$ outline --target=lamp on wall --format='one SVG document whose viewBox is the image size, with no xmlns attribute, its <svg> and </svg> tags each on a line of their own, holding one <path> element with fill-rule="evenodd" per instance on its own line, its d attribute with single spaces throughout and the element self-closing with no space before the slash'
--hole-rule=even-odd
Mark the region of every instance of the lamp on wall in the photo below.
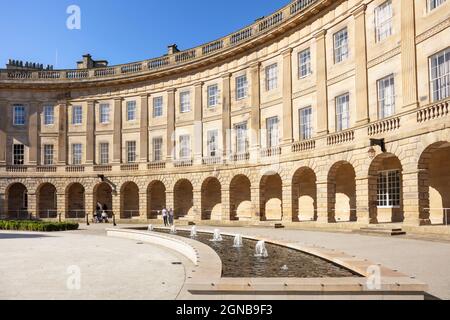
<svg viewBox="0 0 450 320">
<path fill-rule="evenodd" d="M 105 182 L 105 175 L 98 175 L 98 178 L 103 182 Z"/>
<path fill-rule="evenodd" d="M 382 152 L 385 153 L 387 152 L 385 144 L 385 139 L 370 139 L 370 148 L 368 152 L 369 158 L 373 160 L 376 156 L 376 151 L 374 148 L 374 146 L 378 146 L 380 147 Z"/>
</svg>

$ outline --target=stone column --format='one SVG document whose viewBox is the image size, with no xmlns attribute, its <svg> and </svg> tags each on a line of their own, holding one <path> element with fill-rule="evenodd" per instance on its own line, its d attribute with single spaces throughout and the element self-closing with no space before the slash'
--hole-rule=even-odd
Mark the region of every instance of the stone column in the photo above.
<svg viewBox="0 0 450 320">
<path fill-rule="evenodd" d="M 94 212 L 94 196 L 91 189 L 89 192 L 85 192 L 85 205 L 86 215 L 90 215 L 89 216 L 91 219 Z"/>
<path fill-rule="evenodd" d="M 420 198 L 424 196 L 425 187 L 428 192 L 428 187 L 419 185 L 419 178 L 421 173 L 422 172 L 416 169 L 414 169 L 407 171 L 403 172 L 402 181 L 403 179 L 403 189 L 402 187 L 403 195 L 404 223 L 405 225 L 414 226 L 426 225 L 430 224 L 430 221 L 423 211 L 422 199 Z"/>
<path fill-rule="evenodd" d="M 330 220 L 329 217 L 329 211 L 328 213 L 329 208 L 328 187 L 328 182 L 323 180 L 317 182 L 317 222 L 320 223 L 324 224 L 328 224 Z"/>
<path fill-rule="evenodd" d="M 37 206 L 37 197 L 36 193 L 28 193 L 28 212 L 33 218 L 37 218 L 38 217 Z"/>
<path fill-rule="evenodd" d="M 231 75 L 232 74 L 228 73 L 223 75 L 222 80 L 223 81 L 222 88 L 223 93 L 222 100 L 223 109 L 222 114 L 222 125 L 223 147 L 223 155 L 225 159 L 232 153 L 231 132 Z"/>
<path fill-rule="evenodd" d="M 259 185 L 257 186 L 253 186 L 252 184 L 251 189 L 251 201 L 253 206 L 252 221 L 256 222 L 260 222 L 262 217 L 261 218 L 260 205 L 260 192 Z"/>
<path fill-rule="evenodd" d="M 175 210 L 174 195 L 174 191 L 172 190 L 166 190 L 166 205 L 167 209 L 169 209 L 171 208 Z"/>
<path fill-rule="evenodd" d="M 113 163 L 118 164 L 122 164 L 122 98 L 116 98 L 114 101 L 114 118 L 113 149 Z"/>
<path fill-rule="evenodd" d="M 95 149 L 96 151 L 95 144 L 96 146 L 95 139 L 95 121 L 96 123 L 95 114 L 95 100 L 91 100 L 87 102 L 86 128 L 86 164 L 91 165 L 95 165 Z"/>
<path fill-rule="evenodd" d="M 148 201 L 148 194 L 145 189 L 144 191 L 139 191 L 139 206 L 140 216 L 140 220 L 145 221 L 147 221 L 147 215 L 148 207 L 147 209 Z"/>
<path fill-rule="evenodd" d="M 370 217 L 369 198 L 370 194 L 369 189 L 369 179 L 368 175 L 363 177 L 356 177 L 356 208 L 357 210 L 356 214 L 357 222 L 361 224 L 370 224 Z"/>
<path fill-rule="evenodd" d="M 250 155 L 252 163 L 256 163 L 259 157 L 258 154 L 260 148 L 261 142 L 260 131 L 261 125 L 260 102 L 260 63 L 258 62 L 250 66 L 250 82 L 251 86 L 250 91 L 251 118 L 250 129 Z"/>
<path fill-rule="evenodd" d="M 117 220 L 120 220 L 121 218 L 122 209 L 121 204 L 121 194 L 119 190 L 117 192 L 113 192 L 112 195 L 112 207 L 111 209 L 113 213 L 114 213 Z"/>
<path fill-rule="evenodd" d="M 283 116 L 283 145 L 289 148 L 293 141 L 293 118 L 292 87 L 292 48 L 289 48 L 283 52 Z M 290 152 L 290 150 L 287 151 Z"/>
<path fill-rule="evenodd" d="M 57 204 L 56 211 L 57 209 L 58 219 L 60 214 L 61 215 L 61 219 L 64 220 L 66 219 L 66 196 L 64 192 L 59 192 L 61 193 L 57 193 Z"/>
<path fill-rule="evenodd" d="M 149 137 L 149 132 L 148 127 L 149 125 L 148 96 L 149 95 L 145 94 L 141 96 L 141 108 L 140 131 L 140 152 L 141 162 L 147 163 L 149 159 L 149 151 L 148 153 L 149 145 L 148 139 Z"/>
<path fill-rule="evenodd" d="M 28 128 L 29 140 L 29 165 L 34 166 L 38 165 L 39 155 L 39 115 L 39 102 L 32 102 L 29 106 Z"/>
<path fill-rule="evenodd" d="M 203 83 L 201 82 L 194 85 L 195 89 L 194 96 L 194 136 L 192 142 L 194 150 L 194 163 L 200 165 L 202 164 L 203 156 L 203 122 L 202 124 L 203 114 L 202 102 L 203 94 Z"/>
<path fill-rule="evenodd" d="M 193 209 L 191 213 L 186 216 L 187 219 L 191 221 L 201 221 L 202 219 L 202 210 L 201 206 L 202 194 L 202 190 L 194 187 L 193 194 Z"/>
<path fill-rule="evenodd" d="M 168 162 L 172 162 L 175 150 L 175 114 L 176 116 L 175 107 L 175 89 L 168 90 L 167 114 L 167 136 L 166 140 L 167 142 L 167 146 L 166 151 L 167 153 L 166 157 Z"/>
<path fill-rule="evenodd" d="M 231 217 L 230 198 L 230 189 L 228 188 L 226 188 L 221 190 L 222 197 L 221 198 L 222 210 L 221 221 L 227 221 L 225 222 L 231 221 Z"/>
<path fill-rule="evenodd" d="M 289 182 L 287 183 L 283 183 L 282 190 L 282 221 L 286 223 L 288 223 L 293 222 L 292 193 L 292 184 L 293 183 Z"/>
<path fill-rule="evenodd" d="M 415 42 L 416 38 L 415 21 L 415 1 L 405 0 L 401 0 L 401 43 L 402 75 L 402 87 L 403 107 L 407 110 L 413 109 L 418 107 L 417 70 L 416 43 Z"/>
<path fill-rule="evenodd" d="M 68 138 L 67 134 L 68 128 L 67 105 L 67 101 L 59 101 L 58 104 L 58 126 L 59 130 L 58 141 L 58 164 L 64 167 L 67 163 L 68 147 Z"/>
<path fill-rule="evenodd" d="M 2 115 L 0 118 L 0 166 L 2 165 L 6 165 L 6 160 L 7 138 L 7 133 L 8 111 L 8 105 L 6 101 L 0 101 L 0 111 Z"/>
<path fill-rule="evenodd" d="M 366 5 L 362 4 L 353 11 L 353 15 L 355 20 L 355 52 L 358 52 L 355 56 L 355 70 L 356 90 L 357 122 L 358 125 L 363 125 L 369 123 L 369 114 L 368 91 L 367 53 L 366 34 Z"/>
<path fill-rule="evenodd" d="M 328 115 L 328 98 L 327 75 L 326 45 L 326 30 L 323 30 L 315 34 L 316 43 L 316 56 L 317 54 L 316 63 L 316 83 L 317 91 L 316 89 L 317 99 L 317 126 L 318 124 L 317 133 L 319 135 L 325 135 L 329 133 Z"/>
</svg>

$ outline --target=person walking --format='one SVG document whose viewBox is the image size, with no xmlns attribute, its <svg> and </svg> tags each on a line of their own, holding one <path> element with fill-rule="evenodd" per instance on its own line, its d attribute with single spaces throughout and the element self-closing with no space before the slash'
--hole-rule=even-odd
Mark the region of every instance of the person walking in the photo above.
<svg viewBox="0 0 450 320">
<path fill-rule="evenodd" d="M 168 212 L 166 208 L 163 208 L 162 212 L 163 222 L 164 220 L 164 225 L 166 228 L 169 224 L 168 217 Z"/>
<path fill-rule="evenodd" d="M 170 207 L 169 214 L 169 225 L 172 226 L 174 225 L 174 210 L 171 208 Z"/>
</svg>

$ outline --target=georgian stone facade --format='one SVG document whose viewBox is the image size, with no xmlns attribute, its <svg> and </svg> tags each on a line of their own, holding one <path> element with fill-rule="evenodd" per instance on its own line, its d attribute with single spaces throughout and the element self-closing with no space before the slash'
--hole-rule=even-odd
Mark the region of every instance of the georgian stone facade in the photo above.
<svg viewBox="0 0 450 320">
<path fill-rule="evenodd" d="M 345 1 L 303 0 L 293 2 L 274 14 L 227 37 L 193 49 L 179 52 L 173 45 L 165 57 L 108 68 L 103 61 L 98 67 L 88 55 L 78 70 L 57 70 L 7 69 L 0 72 L 0 214 L 12 218 L 20 216 L 82 218 L 94 212 L 97 203 L 104 204 L 109 212 L 123 219 L 156 220 L 162 207 L 174 208 L 178 219 L 193 221 L 281 221 L 294 224 L 310 221 L 322 224 L 347 222 L 356 224 L 402 222 L 409 225 L 443 224 L 450 211 L 450 176 L 450 24 L 450 2 L 444 1 L 434 9 L 428 0 L 349 0 Z M 371 145 L 371 138 L 384 143 L 386 150 Z"/>
</svg>

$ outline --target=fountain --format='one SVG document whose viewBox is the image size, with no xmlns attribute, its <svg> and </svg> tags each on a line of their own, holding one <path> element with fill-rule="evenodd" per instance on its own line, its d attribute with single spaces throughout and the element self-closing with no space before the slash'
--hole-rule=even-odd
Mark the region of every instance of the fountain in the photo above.
<svg viewBox="0 0 450 320">
<path fill-rule="evenodd" d="M 265 241 L 259 241 L 257 244 L 255 249 L 256 251 L 255 257 L 267 258 L 269 256 L 266 248 Z"/>
<path fill-rule="evenodd" d="M 197 237 L 197 230 L 196 226 L 193 226 L 191 230 L 190 236 L 192 237 L 190 238 L 194 238 Z"/>
<path fill-rule="evenodd" d="M 212 240 L 211 241 L 215 242 L 219 242 L 223 241 L 223 238 L 222 237 L 219 229 L 215 229 L 214 231 L 214 235 Z"/>
<path fill-rule="evenodd" d="M 177 232 L 176 226 L 175 225 L 171 227 L 170 233 L 172 234 L 176 234 Z"/>
<path fill-rule="evenodd" d="M 243 240 L 242 235 L 238 235 L 240 234 L 236 235 L 234 239 L 234 243 L 233 247 L 236 248 L 242 248 L 243 246 Z"/>
<path fill-rule="evenodd" d="M 153 231 L 154 229 L 153 225 L 149 225 L 148 227 L 148 231 Z"/>
</svg>

